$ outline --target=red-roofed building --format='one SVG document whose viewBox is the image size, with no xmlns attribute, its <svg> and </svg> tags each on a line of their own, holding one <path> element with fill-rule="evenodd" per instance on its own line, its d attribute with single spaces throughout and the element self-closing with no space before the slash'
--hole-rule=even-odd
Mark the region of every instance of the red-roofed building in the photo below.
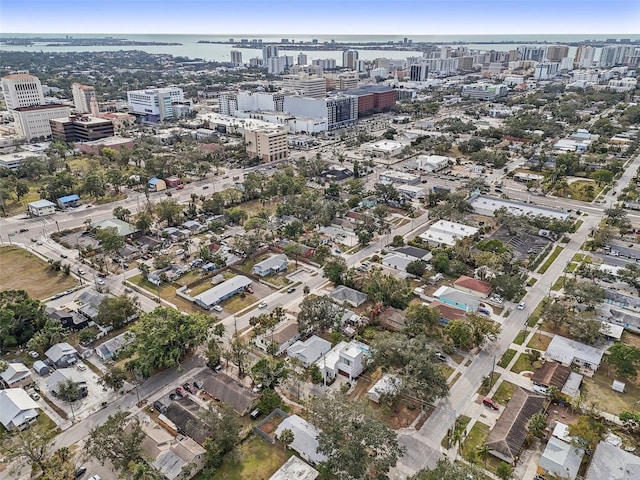
<svg viewBox="0 0 640 480">
<path fill-rule="evenodd" d="M 486 297 L 490 295 L 492 291 L 491 285 L 487 282 L 463 275 L 458 278 L 454 283 L 454 287 L 459 290 L 479 297 Z"/>
<path fill-rule="evenodd" d="M 440 316 L 440 322 L 445 325 L 452 321 L 457 320 L 463 319 L 466 315 L 466 311 L 445 304 L 437 300 L 435 300 L 428 305 L 435 309 L 439 312 Z"/>
</svg>

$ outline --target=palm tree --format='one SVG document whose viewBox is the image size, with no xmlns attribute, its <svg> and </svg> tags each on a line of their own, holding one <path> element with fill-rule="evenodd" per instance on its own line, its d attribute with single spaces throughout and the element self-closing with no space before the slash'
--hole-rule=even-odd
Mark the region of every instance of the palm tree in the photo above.
<svg viewBox="0 0 640 480">
<path fill-rule="evenodd" d="M 487 464 L 487 457 L 490 450 L 488 446 L 485 444 L 481 444 L 483 445 L 478 445 L 476 448 L 477 453 L 482 457 L 484 461 L 484 466 L 486 470 Z"/>
</svg>

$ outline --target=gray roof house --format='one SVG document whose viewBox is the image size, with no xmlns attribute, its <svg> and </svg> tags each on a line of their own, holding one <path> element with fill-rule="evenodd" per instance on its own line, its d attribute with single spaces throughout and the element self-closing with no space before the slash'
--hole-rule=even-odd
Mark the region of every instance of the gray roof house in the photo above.
<svg viewBox="0 0 640 480">
<path fill-rule="evenodd" d="M 130 332 L 125 332 L 104 342 L 96 347 L 95 351 L 99 358 L 103 361 L 111 359 L 115 355 L 123 348 L 133 342 L 134 338 L 133 334 Z"/>
<path fill-rule="evenodd" d="M 314 335 L 304 341 L 297 341 L 287 349 L 288 356 L 292 358 L 296 358 L 307 368 L 331 350 L 331 343 L 317 336 Z"/>
<path fill-rule="evenodd" d="M 45 352 L 45 355 L 56 367 L 61 368 L 67 367 L 76 363 L 78 353 L 76 349 L 66 342 L 62 342 L 54 345 Z"/>
<path fill-rule="evenodd" d="M 313 463 L 319 463 L 324 461 L 328 458 L 326 456 L 317 452 L 318 446 L 318 438 L 319 431 L 316 427 L 297 415 L 291 415 L 283 420 L 278 427 L 275 434 L 276 438 L 280 436 L 283 430 L 288 429 L 294 433 L 294 439 L 290 446 L 290 448 L 297 452 L 302 458 Z"/>
<path fill-rule="evenodd" d="M 416 260 L 416 259 L 402 255 L 398 255 L 394 252 L 390 252 L 382 258 L 382 264 L 390 268 L 405 272 L 407 265 L 411 263 Z"/>
<path fill-rule="evenodd" d="M 593 376 L 599 367 L 604 353 L 603 349 L 591 346 L 557 335 L 555 335 L 551 341 L 545 353 L 545 358 L 554 360 L 566 366 L 575 366 L 579 368 L 581 372 L 588 376 Z"/>
<path fill-rule="evenodd" d="M 195 296 L 194 299 L 197 304 L 203 308 L 209 309 L 245 289 L 252 283 L 252 280 L 247 277 L 242 275 L 238 275 Z"/>
<path fill-rule="evenodd" d="M 230 405 L 239 415 L 245 415 L 257 403 L 259 396 L 254 393 L 248 388 L 240 384 L 231 377 L 223 373 L 214 374 L 211 372 L 202 373 L 203 390 L 215 398 Z"/>
<path fill-rule="evenodd" d="M 289 480 L 293 479 L 298 480 L 315 480 L 319 475 L 318 471 L 293 454 L 268 480 Z"/>
<path fill-rule="evenodd" d="M 582 449 L 555 437 L 551 437 L 539 461 L 538 465 L 548 475 L 569 480 L 575 480 L 579 470 L 584 453 Z"/>
<path fill-rule="evenodd" d="M 346 302 L 355 307 L 359 306 L 366 302 L 368 298 L 366 294 L 357 290 L 347 287 L 343 285 L 340 285 L 333 290 L 328 296 L 339 303 Z"/>
<path fill-rule="evenodd" d="M 413 260 L 421 260 L 428 261 L 432 258 L 432 254 L 428 251 L 423 249 L 411 246 L 403 246 L 403 247 L 394 248 L 393 252 L 398 255 L 409 257 Z"/>
<path fill-rule="evenodd" d="M 584 480 L 635 480 L 640 478 L 640 457 L 625 451 L 620 448 L 606 442 L 602 441 L 597 445 L 595 450 Z"/>
<path fill-rule="evenodd" d="M 2 372 L 0 374 L 1 383 L 8 388 L 19 388 L 31 384 L 32 382 L 30 371 L 28 367 L 21 363 L 9 363 L 6 369 Z"/>
<path fill-rule="evenodd" d="M 47 389 L 52 392 L 56 392 L 59 383 L 69 381 L 69 380 L 79 385 L 80 389 L 86 391 L 87 390 L 85 377 L 80 372 L 72 368 L 60 368 L 52 373 L 46 382 Z"/>
<path fill-rule="evenodd" d="M 22 388 L 12 388 L 0 391 L 0 423 L 9 431 L 17 429 L 21 430 L 37 419 L 39 406 Z"/>
<path fill-rule="evenodd" d="M 100 304 L 107 296 L 103 294 L 97 292 L 93 290 L 86 290 L 77 297 L 76 301 L 81 304 L 77 311 L 90 320 L 94 320 L 98 313 L 98 309 Z"/>
<path fill-rule="evenodd" d="M 252 272 L 256 275 L 263 277 L 272 274 L 281 272 L 287 269 L 288 263 L 288 257 L 284 254 L 279 254 L 270 257 L 260 262 L 255 264 L 252 269 Z"/>
</svg>

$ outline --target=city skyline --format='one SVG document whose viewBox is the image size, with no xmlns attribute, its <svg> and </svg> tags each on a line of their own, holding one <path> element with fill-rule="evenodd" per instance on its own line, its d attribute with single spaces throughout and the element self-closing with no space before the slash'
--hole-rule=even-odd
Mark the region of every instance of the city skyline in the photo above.
<svg viewBox="0 0 640 480">
<path fill-rule="evenodd" d="M 235 0 L 114 0 L 107 2 L 97 2 L 30 0 L 3 0 L 0 29 L 3 33 L 116 34 L 230 34 L 298 35 L 302 34 L 331 35 L 347 34 L 358 35 L 523 35 L 567 34 L 620 35 L 638 33 L 640 22 L 640 3 L 632 0 L 613 0 L 609 2 L 568 0 L 494 0 L 479 2 L 464 0 L 352 0 L 316 2 L 308 0 L 239 1 Z"/>
</svg>

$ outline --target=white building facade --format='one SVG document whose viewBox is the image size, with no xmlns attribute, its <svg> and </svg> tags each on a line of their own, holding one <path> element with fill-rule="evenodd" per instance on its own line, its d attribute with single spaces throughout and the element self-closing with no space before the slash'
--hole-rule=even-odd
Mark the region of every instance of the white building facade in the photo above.
<svg viewBox="0 0 640 480">
<path fill-rule="evenodd" d="M 19 134 L 28 141 L 39 138 L 47 138 L 51 136 L 51 131 L 50 120 L 63 117 L 68 117 L 70 114 L 70 109 L 67 105 L 40 105 L 16 108 L 13 112 L 16 128 Z"/>
<path fill-rule="evenodd" d="M 162 121 L 176 117 L 173 107 L 174 103 L 184 102 L 184 93 L 181 88 L 173 87 L 161 88 L 142 90 L 128 91 L 127 94 L 128 105 L 131 113 L 143 116 L 152 121 Z"/>
<path fill-rule="evenodd" d="M 13 110 L 17 108 L 41 105 L 45 104 L 43 91 L 41 83 L 38 77 L 25 73 L 17 73 L 2 77 L 1 81 L 3 94 L 7 110 Z"/>
</svg>

